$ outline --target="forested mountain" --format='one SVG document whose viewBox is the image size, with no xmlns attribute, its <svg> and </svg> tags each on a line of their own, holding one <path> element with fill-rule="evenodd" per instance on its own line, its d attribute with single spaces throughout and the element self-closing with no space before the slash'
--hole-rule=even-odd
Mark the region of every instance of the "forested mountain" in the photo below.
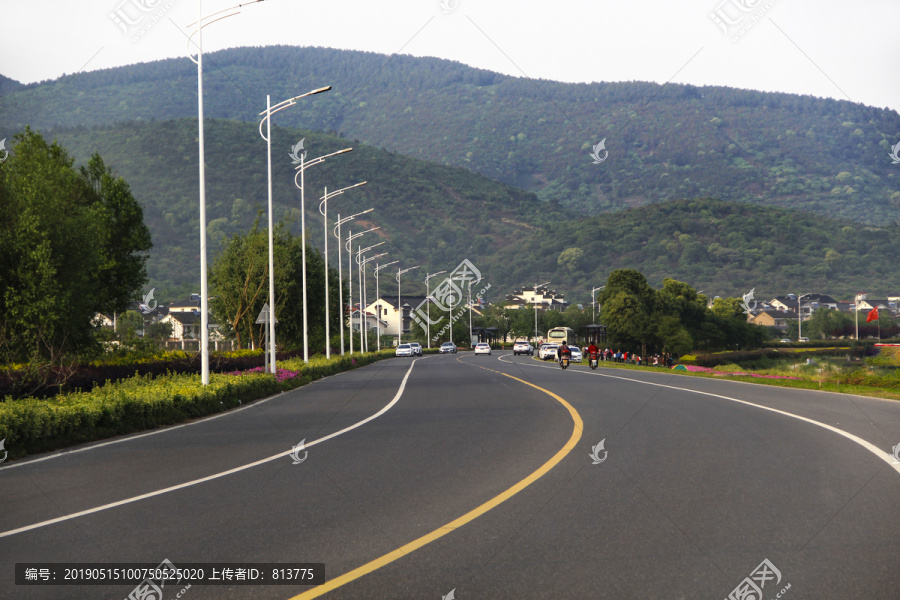
<svg viewBox="0 0 900 600">
<path fill-rule="evenodd" d="M 367 185 L 330 200 L 329 219 L 374 207 L 375 211 L 345 228 L 357 231 L 376 226 L 382 229 L 363 238 L 369 245 L 385 240 L 386 261 L 399 260 L 403 266 L 420 265 L 421 273 L 452 269 L 465 258 L 471 259 L 493 286 L 486 299 L 498 300 L 515 288 L 548 280 L 572 302 L 588 302 L 590 288 L 601 285 L 615 267 L 643 270 L 651 284 L 658 287 L 665 276 L 682 280 L 712 295 L 739 295 L 755 287 L 758 297 L 787 293 L 823 292 L 846 297 L 861 289 L 881 297 L 900 292 L 900 279 L 895 262 L 900 253 L 900 227 L 872 227 L 769 206 L 705 199 L 670 201 L 593 217 L 578 217 L 565 209 L 545 204 L 529 194 L 458 168 L 427 163 L 332 136 L 276 127 L 273 131 L 275 219 L 291 218 L 293 231 L 300 232 L 299 191 L 294 185 L 289 149 L 303 137 L 310 159 L 353 144 L 355 150 L 307 170 L 307 226 L 310 243 L 322 248 L 323 235 L 317 200 L 326 185 L 332 191 L 367 179 Z M 199 289 L 196 120 L 186 119 L 153 123 L 130 123 L 88 130 L 57 130 L 53 135 L 82 163 L 95 151 L 131 185 L 135 196 L 142 204 L 155 243 L 148 264 L 151 282 L 163 302 Z M 259 210 L 266 208 L 266 146 L 253 124 L 215 120 L 207 124 L 208 222 L 210 257 L 215 255 L 224 236 L 249 229 Z M 408 279 L 409 293 L 425 293 L 421 275 Z M 395 289 L 391 276 L 381 278 L 382 291 Z M 334 261 L 335 239 L 328 242 Z"/>
<path fill-rule="evenodd" d="M 276 127 L 272 129 L 274 220 L 288 219 L 295 234 L 300 232 L 300 192 L 294 182 L 295 171 L 289 154 L 293 145 L 303 138 L 309 160 L 353 145 L 354 152 L 331 158 L 305 172 L 308 243 L 323 248 L 323 227 L 318 205 L 326 185 L 330 192 L 367 180 L 367 185 L 330 199 L 328 209 L 331 224 L 339 213 L 345 217 L 373 207 L 375 211 L 344 226 L 342 234 L 381 226 L 380 230 L 361 239 L 369 244 L 386 241 L 378 250 L 391 252 L 382 262 L 401 259 L 403 266 L 421 265 L 421 271 L 451 269 L 465 258 L 490 256 L 520 238 L 523 233 L 548 224 L 547 205 L 531 194 L 458 168 L 432 164 L 327 135 Z M 152 233 L 154 245 L 148 263 L 149 284 L 157 288 L 156 298 L 164 302 L 199 290 L 199 215 L 197 127 L 196 118 L 152 123 L 126 123 L 103 128 L 43 131 L 48 139 L 56 138 L 80 165 L 97 151 L 118 176 L 123 176 L 144 208 L 144 218 Z M 256 124 L 211 120 L 206 125 L 207 201 L 208 243 L 210 258 L 216 255 L 225 236 L 250 229 L 259 210 L 267 210 L 267 182 L 266 143 L 260 138 Z M 558 208 L 548 215 L 552 218 L 572 218 L 573 214 Z M 336 258 L 336 238 L 328 238 L 331 260 Z M 382 278 L 382 284 L 393 285 L 389 275 Z M 417 277 L 409 282 L 411 292 L 416 289 Z"/>
<path fill-rule="evenodd" d="M 444 60 L 326 49 L 277 46 L 233 49 L 206 55 L 206 116 L 256 122 L 268 92 L 275 102 L 323 85 L 335 86 L 332 92 L 307 99 L 276 117 L 279 124 L 331 132 L 425 160 L 465 168 L 591 214 L 674 199 L 708 197 L 788 207 L 880 226 L 900 219 L 900 169 L 887 158 L 891 146 L 900 140 L 900 116 L 896 111 L 813 97 L 712 87 L 637 82 L 570 84 L 510 77 Z M 93 126 L 121 121 L 184 118 L 196 116 L 196 69 L 187 59 L 174 59 L 71 76 L 10 91 L 0 97 L 0 122 L 6 131 L 23 126 Z M 588 153 L 602 138 L 609 153 L 606 161 L 595 165 Z"/>
<path fill-rule="evenodd" d="M 879 298 L 900 293 L 900 274 L 895 263 L 900 253 L 900 226 L 877 228 L 779 208 L 707 199 L 697 199 L 667 202 L 568 222 L 549 224 L 517 247 L 508 247 L 485 262 L 491 273 L 500 268 L 506 277 L 524 284 L 550 280 L 555 288 L 580 292 L 567 298 L 577 302 L 589 301 L 591 287 L 602 285 L 611 271 L 620 267 L 642 270 L 652 286 L 659 287 L 666 276 L 683 281 L 711 296 L 739 296 L 755 287 L 757 298 L 767 298 L 791 292 L 797 294 L 819 292 L 846 300 L 862 289 Z"/>
</svg>

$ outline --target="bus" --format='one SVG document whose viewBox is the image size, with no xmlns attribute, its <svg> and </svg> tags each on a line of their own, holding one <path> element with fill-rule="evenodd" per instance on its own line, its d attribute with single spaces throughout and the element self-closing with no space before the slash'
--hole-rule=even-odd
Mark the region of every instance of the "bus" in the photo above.
<svg viewBox="0 0 900 600">
<path fill-rule="evenodd" d="M 573 329 L 568 327 L 556 327 L 549 330 L 547 336 L 547 342 L 550 343 L 561 344 L 564 340 L 568 346 L 575 344 L 575 333 Z"/>
</svg>

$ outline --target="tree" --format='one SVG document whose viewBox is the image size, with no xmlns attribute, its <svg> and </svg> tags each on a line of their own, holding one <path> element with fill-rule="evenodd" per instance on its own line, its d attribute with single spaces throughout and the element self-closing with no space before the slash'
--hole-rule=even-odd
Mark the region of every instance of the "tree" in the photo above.
<svg viewBox="0 0 900 600">
<path fill-rule="evenodd" d="M 210 281 L 213 297 L 210 304 L 213 314 L 222 321 L 224 333 L 234 336 L 239 348 L 243 348 L 252 343 L 259 346 L 264 336 L 264 326 L 254 322 L 269 298 L 268 231 L 260 228 L 258 215 L 252 229 L 223 240 L 223 248 L 210 267 Z M 285 223 L 278 223 L 273 233 L 273 248 L 275 291 L 275 313 L 278 345 L 283 348 L 300 347 L 303 341 L 302 241 L 289 232 Z M 307 245 L 306 253 L 308 342 L 312 352 L 325 351 L 325 282 L 324 259 L 319 251 Z M 338 332 L 341 321 L 338 288 L 340 284 L 336 269 L 328 268 L 330 332 Z"/>
<path fill-rule="evenodd" d="M 150 233 L 143 221 L 142 209 L 124 180 L 114 177 L 96 153 L 80 172 L 73 169 L 73 161 L 58 143 L 47 144 L 41 135 L 27 128 L 14 138 L 14 152 L 0 167 L 0 362 L 39 362 L 73 355 L 94 347 L 92 319 L 96 313 L 123 312 L 146 281 L 146 253 L 151 247 Z"/>
</svg>

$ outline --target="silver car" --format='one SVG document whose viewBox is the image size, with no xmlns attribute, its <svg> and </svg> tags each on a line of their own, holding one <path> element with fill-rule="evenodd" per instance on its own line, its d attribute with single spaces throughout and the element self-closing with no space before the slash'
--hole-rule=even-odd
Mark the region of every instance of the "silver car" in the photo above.
<svg viewBox="0 0 900 600">
<path fill-rule="evenodd" d="M 422 356 L 423 352 L 421 344 L 417 342 L 412 342 L 408 344 L 412 347 L 412 348 L 415 355 L 420 356 Z"/>
<path fill-rule="evenodd" d="M 414 356 L 414 350 L 410 344 L 404 343 L 405 344 L 400 344 L 397 348 L 395 352 L 395 356 L 399 357 L 401 356 L 405 356 L 409 357 Z"/>
</svg>

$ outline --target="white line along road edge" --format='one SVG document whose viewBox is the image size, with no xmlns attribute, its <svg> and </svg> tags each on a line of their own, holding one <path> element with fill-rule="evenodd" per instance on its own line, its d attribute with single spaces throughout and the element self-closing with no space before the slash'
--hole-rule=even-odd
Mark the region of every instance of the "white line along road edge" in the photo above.
<svg viewBox="0 0 900 600">
<path fill-rule="evenodd" d="M 0 532 L 0 538 L 6 537 L 95 513 L 150 498 L 210 481 L 261 465 L 290 455 L 293 449 L 285 451 L 250 463 L 224 471 L 169 487 L 103 505 L 8 531 Z M 344 434 L 362 426 L 381 416 L 393 407 L 399 400 L 403 394 L 409 377 L 416 361 L 422 359 L 414 359 L 403 378 L 397 392 L 391 401 L 376 413 L 348 427 L 303 445 L 305 449 Z"/>
<path fill-rule="evenodd" d="M 894 462 L 893 456 L 867 441 L 849 432 L 807 417 L 724 395 L 664 384 L 650 382 L 613 375 L 575 370 L 576 373 L 619 379 L 626 381 L 693 393 L 722 399 L 750 406 L 800 420 L 823 428 L 838 434 L 858 444 L 885 462 L 900 475 L 900 465 Z M 523 364 L 534 367 L 543 368 L 556 368 L 542 365 L 534 365 L 526 363 L 511 363 L 507 361 L 501 361 L 510 364 Z"/>
</svg>

